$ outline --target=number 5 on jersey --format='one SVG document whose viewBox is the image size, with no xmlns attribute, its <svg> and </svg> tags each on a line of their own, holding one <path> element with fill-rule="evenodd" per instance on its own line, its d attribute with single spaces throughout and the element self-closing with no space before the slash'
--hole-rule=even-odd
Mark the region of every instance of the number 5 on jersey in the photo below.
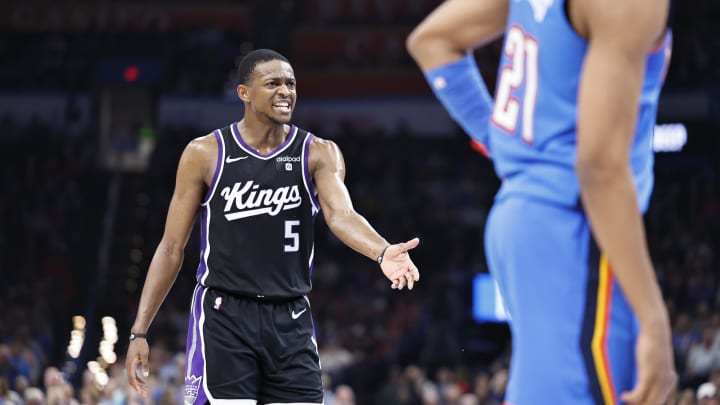
<svg viewBox="0 0 720 405">
<path fill-rule="evenodd" d="M 534 139 L 533 121 L 537 95 L 538 79 L 538 45 L 535 39 L 525 34 L 519 26 L 512 26 L 508 32 L 505 42 L 504 52 L 512 63 L 502 68 L 497 86 L 496 97 L 492 117 L 492 121 L 499 127 L 511 134 L 515 134 L 520 113 L 520 101 L 513 93 L 524 84 L 524 93 L 522 97 L 522 130 L 521 137 L 527 144 L 532 144 Z"/>
<path fill-rule="evenodd" d="M 284 246 L 284 252 L 295 252 L 299 251 L 299 233 L 293 228 L 300 225 L 300 220 L 285 220 L 285 235 L 286 243 Z"/>
</svg>

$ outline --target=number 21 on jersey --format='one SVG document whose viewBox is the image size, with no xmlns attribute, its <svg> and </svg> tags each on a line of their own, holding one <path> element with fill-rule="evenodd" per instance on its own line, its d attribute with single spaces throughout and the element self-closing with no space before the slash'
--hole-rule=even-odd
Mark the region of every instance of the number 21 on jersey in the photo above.
<svg viewBox="0 0 720 405">
<path fill-rule="evenodd" d="M 522 130 L 521 139 L 528 144 L 532 144 L 534 139 L 534 114 L 537 96 L 538 80 L 538 45 L 536 40 L 530 36 L 525 34 L 519 26 L 514 25 L 507 31 L 504 48 L 504 53 L 512 62 L 501 70 L 497 86 L 495 102 L 492 115 L 492 121 L 500 128 L 511 134 L 515 134 L 518 121 L 522 117 Z M 520 105 L 520 101 L 513 93 L 524 84 L 524 94 L 522 94 L 522 110 Z"/>
</svg>

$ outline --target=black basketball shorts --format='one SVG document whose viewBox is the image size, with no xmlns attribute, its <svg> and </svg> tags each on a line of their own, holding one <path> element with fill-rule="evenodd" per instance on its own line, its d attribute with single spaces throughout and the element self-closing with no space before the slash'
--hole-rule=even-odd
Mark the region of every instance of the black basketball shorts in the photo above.
<svg viewBox="0 0 720 405">
<path fill-rule="evenodd" d="M 320 405 L 324 403 L 319 358 L 309 300 L 305 297 L 282 301 L 265 302 L 232 295 L 197 285 L 193 297 L 186 348 L 187 358 L 185 381 L 185 404 L 202 405 L 208 401 L 212 404 L 232 403 L 236 405 L 275 404 Z"/>
</svg>

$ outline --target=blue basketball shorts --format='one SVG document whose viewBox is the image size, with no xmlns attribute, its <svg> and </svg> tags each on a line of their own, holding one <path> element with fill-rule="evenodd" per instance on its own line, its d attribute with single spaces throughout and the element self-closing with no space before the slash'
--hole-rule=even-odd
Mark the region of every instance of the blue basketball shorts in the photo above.
<svg viewBox="0 0 720 405">
<path fill-rule="evenodd" d="M 635 345 L 638 332 L 637 320 L 620 288 L 606 259 L 593 240 L 588 220 L 581 208 L 565 207 L 518 196 L 506 196 L 496 201 L 489 215 L 485 237 L 488 265 L 497 282 L 509 315 L 513 342 L 509 381 L 505 400 L 508 405 L 608 405 L 621 403 L 619 396 L 633 387 L 636 378 Z"/>
</svg>

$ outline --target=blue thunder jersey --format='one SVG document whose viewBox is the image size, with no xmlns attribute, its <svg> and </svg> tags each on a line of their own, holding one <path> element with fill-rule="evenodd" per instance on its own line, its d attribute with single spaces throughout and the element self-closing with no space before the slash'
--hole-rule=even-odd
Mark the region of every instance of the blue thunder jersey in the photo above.
<svg viewBox="0 0 720 405">
<path fill-rule="evenodd" d="M 581 71 L 588 43 L 574 31 L 565 12 L 565 0 L 510 0 L 510 9 L 496 85 L 495 102 L 490 126 L 489 147 L 497 174 L 504 181 L 497 197 L 522 195 L 565 205 L 577 205 L 580 197 L 579 181 L 574 170 L 576 154 L 577 102 Z M 652 140 L 658 101 L 671 51 L 671 34 L 669 30 L 660 47 L 648 54 L 645 76 L 638 108 L 639 114 L 631 154 L 631 165 L 641 211 L 646 211 L 653 185 L 653 161 Z"/>
</svg>

